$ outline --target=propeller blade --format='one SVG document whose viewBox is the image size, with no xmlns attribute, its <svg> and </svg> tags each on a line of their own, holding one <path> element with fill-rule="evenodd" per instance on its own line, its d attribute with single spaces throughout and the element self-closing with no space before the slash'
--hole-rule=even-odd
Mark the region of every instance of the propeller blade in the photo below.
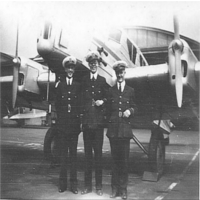
<svg viewBox="0 0 200 200">
<path fill-rule="evenodd" d="M 177 101 L 178 107 L 181 107 L 182 105 L 183 91 L 182 74 L 181 58 L 181 54 L 183 50 L 183 45 L 180 39 L 179 28 L 178 18 L 175 14 L 174 17 L 174 37 L 173 48 L 175 55 L 175 88 Z"/>
<path fill-rule="evenodd" d="M 13 69 L 13 77 L 12 92 L 12 106 L 14 109 L 15 105 L 17 96 L 18 83 L 19 73 L 18 61 L 15 62 L 18 62 L 14 64 Z"/>
<path fill-rule="evenodd" d="M 19 57 L 18 56 L 18 45 L 19 35 L 18 24 L 17 26 L 17 30 L 16 43 L 16 47 L 15 58 Z"/>
<path fill-rule="evenodd" d="M 14 65 L 13 66 L 13 76 L 12 91 L 12 107 L 14 108 L 16 103 L 17 93 L 18 86 L 19 72 L 19 65 L 18 50 L 18 40 L 19 36 L 18 31 L 18 25 L 17 27 L 17 31 L 16 44 L 16 48 L 15 57 L 13 61 Z"/>
<path fill-rule="evenodd" d="M 174 17 L 174 39 L 180 39 L 179 31 L 179 27 L 178 18 L 175 14 Z"/>
<path fill-rule="evenodd" d="M 180 55 L 181 57 L 180 51 L 176 50 L 175 53 L 175 59 L 176 69 L 175 74 L 176 72 L 175 85 L 176 95 L 178 107 L 181 107 L 182 105 L 183 90 L 182 75 L 181 62 Z"/>
</svg>

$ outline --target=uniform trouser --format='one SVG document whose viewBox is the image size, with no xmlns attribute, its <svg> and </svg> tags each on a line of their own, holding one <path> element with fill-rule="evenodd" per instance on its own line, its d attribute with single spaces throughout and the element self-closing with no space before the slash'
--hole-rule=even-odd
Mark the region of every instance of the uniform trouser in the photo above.
<svg viewBox="0 0 200 200">
<path fill-rule="evenodd" d="M 92 129 L 86 128 L 83 133 L 84 144 L 85 154 L 85 164 L 86 162 L 85 169 L 85 187 L 91 189 L 92 189 L 92 171 L 93 155 L 93 151 L 94 149 L 95 168 L 95 173 L 96 189 L 101 189 L 102 187 L 102 156 L 103 136 L 103 128 Z"/>
<path fill-rule="evenodd" d="M 110 142 L 112 159 L 113 159 L 112 173 L 111 183 L 112 189 L 123 191 L 125 191 L 127 190 L 128 178 L 128 165 L 130 146 L 130 139 L 113 138 L 109 138 Z"/>
<path fill-rule="evenodd" d="M 77 187 L 77 151 L 78 135 L 76 132 L 75 135 L 72 137 L 62 135 L 62 144 L 61 159 L 61 164 L 59 180 L 59 184 L 65 187 L 67 187 L 67 172 L 68 162 L 70 165 L 70 183 L 71 187 Z"/>
</svg>

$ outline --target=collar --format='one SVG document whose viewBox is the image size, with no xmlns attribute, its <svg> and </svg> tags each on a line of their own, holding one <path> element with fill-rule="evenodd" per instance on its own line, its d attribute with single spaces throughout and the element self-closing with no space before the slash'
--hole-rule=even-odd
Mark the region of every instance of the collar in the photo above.
<svg viewBox="0 0 200 200">
<path fill-rule="evenodd" d="M 70 85 L 72 85 L 73 77 L 71 78 L 66 77 L 66 81 L 67 85 L 69 82 L 67 81 L 70 81 Z"/>
<path fill-rule="evenodd" d="M 94 74 L 92 73 L 90 73 L 90 79 L 94 78 L 93 77 L 93 75 L 96 81 L 98 74 L 97 70 Z"/>
</svg>

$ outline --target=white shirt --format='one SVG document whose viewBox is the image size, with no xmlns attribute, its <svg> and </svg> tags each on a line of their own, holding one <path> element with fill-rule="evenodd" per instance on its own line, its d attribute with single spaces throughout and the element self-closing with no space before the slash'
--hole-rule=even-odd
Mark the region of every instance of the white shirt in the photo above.
<svg viewBox="0 0 200 200">
<path fill-rule="evenodd" d="M 92 79 L 94 77 L 96 81 L 98 75 L 97 71 L 93 74 L 94 73 L 90 73 L 90 79 Z"/>
<path fill-rule="evenodd" d="M 121 83 L 121 92 L 125 91 L 124 90 L 125 85 L 125 81 L 124 81 L 122 82 Z M 119 89 L 120 83 L 118 81 L 117 83 L 118 91 Z"/>
<path fill-rule="evenodd" d="M 73 78 L 69 78 L 67 76 L 66 78 L 67 86 L 70 81 L 70 85 L 72 85 Z"/>
</svg>

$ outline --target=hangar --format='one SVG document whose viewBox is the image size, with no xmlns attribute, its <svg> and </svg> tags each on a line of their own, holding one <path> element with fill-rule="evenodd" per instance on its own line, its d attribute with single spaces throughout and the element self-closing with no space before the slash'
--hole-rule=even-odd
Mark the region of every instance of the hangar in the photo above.
<svg viewBox="0 0 200 200">
<path fill-rule="evenodd" d="M 174 34 L 175 33 L 164 30 L 150 27 L 142 26 L 131 26 L 127 27 L 123 27 L 132 41 L 134 41 L 138 46 L 144 55 L 144 56 L 149 64 L 150 65 L 160 64 L 167 61 L 168 49 L 168 47 L 170 43 L 174 38 Z M 200 43 L 194 40 L 184 36 L 180 35 L 181 38 L 185 40 L 189 45 L 193 51 L 198 60 L 200 59 Z"/>
</svg>

